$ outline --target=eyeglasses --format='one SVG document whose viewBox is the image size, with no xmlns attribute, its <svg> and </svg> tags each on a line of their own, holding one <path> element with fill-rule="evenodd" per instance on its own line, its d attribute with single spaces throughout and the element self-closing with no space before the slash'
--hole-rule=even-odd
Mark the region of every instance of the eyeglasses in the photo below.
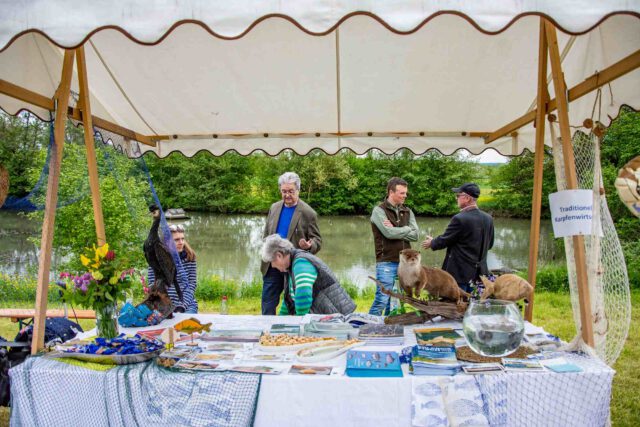
<svg viewBox="0 0 640 427">
<path fill-rule="evenodd" d="M 183 226 L 178 224 L 172 224 L 169 226 L 169 230 L 172 232 L 182 232 L 182 234 L 185 230 Z"/>
<path fill-rule="evenodd" d="M 456 198 L 459 198 L 463 196 L 467 196 L 467 194 L 465 193 L 459 192 L 461 193 L 457 193 L 456 196 Z"/>
<path fill-rule="evenodd" d="M 284 195 L 293 195 L 297 193 L 297 190 L 280 190 L 281 194 Z"/>
</svg>

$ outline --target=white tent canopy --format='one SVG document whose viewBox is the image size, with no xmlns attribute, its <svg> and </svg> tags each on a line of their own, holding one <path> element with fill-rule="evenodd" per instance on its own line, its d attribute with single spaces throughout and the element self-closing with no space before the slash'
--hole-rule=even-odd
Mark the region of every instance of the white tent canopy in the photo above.
<svg viewBox="0 0 640 427">
<path fill-rule="evenodd" d="M 570 88 L 640 49 L 640 1 L 587 2 L 521 1 L 494 2 L 422 1 L 376 2 L 332 1 L 295 2 L 269 1 L 212 2 L 206 1 L 115 1 L 79 2 L 56 0 L 30 3 L 2 1 L 2 26 L 0 33 L 0 79 L 52 99 L 62 68 L 63 50 L 84 43 L 92 111 L 95 116 L 152 139 L 156 146 L 140 145 L 142 151 L 153 151 L 161 157 L 178 150 L 189 157 L 204 149 L 218 156 L 232 149 L 244 155 L 260 149 L 272 155 L 289 148 L 303 155 L 316 147 L 332 154 L 346 147 L 359 154 L 376 147 L 390 154 L 405 146 L 418 154 L 434 148 L 447 155 L 462 148 L 477 154 L 490 147 L 509 156 L 533 149 L 535 132 L 532 123 L 487 145 L 484 137 L 533 109 L 536 97 L 539 15 L 544 15 L 567 33 L 558 33 L 566 84 Z M 601 119 L 616 116 L 621 105 L 640 106 L 640 68 L 603 87 Z M 570 123 L 576 127 L 592 114 L 596 91 L 570 103 Z M 12 114 L 24 108 L 48 119 L 47 109 L 1 94 L 0 107 Z M 78 78 L 74 75 L 71 91 L 78 92 Z"/>
</svg>

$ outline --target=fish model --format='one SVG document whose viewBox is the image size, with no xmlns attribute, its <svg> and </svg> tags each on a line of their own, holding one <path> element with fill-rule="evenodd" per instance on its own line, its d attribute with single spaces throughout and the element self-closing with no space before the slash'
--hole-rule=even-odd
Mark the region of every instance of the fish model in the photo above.
<svg viewBox="0 0 640 427">
<path fill-rule="evenodd" d="M 191 334 L 198 332 L 206 331 L 210 331 L 212 323 L 202 324 L 195 318 L 191 318 L 180 321 L 172 327 L 177 331 L 186 333 Z"/>
</svg>

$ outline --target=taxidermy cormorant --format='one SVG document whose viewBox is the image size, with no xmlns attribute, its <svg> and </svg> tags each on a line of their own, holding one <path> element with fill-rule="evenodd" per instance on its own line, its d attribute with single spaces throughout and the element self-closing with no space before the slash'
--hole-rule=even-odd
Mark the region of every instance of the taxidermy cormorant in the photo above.
<svg viewBox="0 0 640 427">
<path fill-rule="evenodd" d="M 150 205 L 149 210 L 154 219 L 147 238 L 143 244 L 145 258 L 148 264 L 153 270 L 155 277 L 155 283 L 150 294 L 145 301 L 151 308 L 156 309 L 165 315 L 167 311 L 172 312 L 173 308 L 170 310 L 166 307 L 167 303 L 172 306 L 167 291 L 168 287 L 174 286 L 179 299 L 183 302 L 183 295 L 177 280 L 177 269 L 169 249 L 165 245 L 160 238 L 158 232 L 161 217 L 160 210 L 157 205 Z M 152 308 L 150 304 L 155 305 Z"/>
</svg>

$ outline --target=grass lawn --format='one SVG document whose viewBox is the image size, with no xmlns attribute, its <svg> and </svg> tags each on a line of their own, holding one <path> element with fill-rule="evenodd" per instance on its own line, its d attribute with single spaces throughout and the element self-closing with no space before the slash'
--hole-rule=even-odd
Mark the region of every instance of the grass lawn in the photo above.
<svg viewBox="0 0 640 427">
<path fill-rule="evenodd" d="M 616 426 L 638 426 L 640 418 L 640 400 L 636 394 L 640 388 L 640 320 L 640 291 L 634 291 L 631 298 L 633 307 L 632 312 L 631 327 L 627 341 L 621 354 L 614 367 L 617 372 L 613 381 L 613 394 L 611 406 L 612 423 Z M 556 335 L 565 340 L 570 340 L 575 332 L 572 316 L 569 295 L 564 293 L 538 292 L 535 298 L 534 323 L 544 327 L 547 331 Z M 260 298 L 229 299 L 229 314 L 260 314 Z M 1 319 L 0 324 L 0 336 L 13 338 L 17 331 L 17 325 L 12 323 L 7 319 Z M 202 301 L 200 305 L 200 312 L 219 312 L 219 302 Z M 358 312 L 367 312 L 371 303 L 370 298 L 356 300 Z M 0 426 L 8 425 L 9 417 L 9 409 L 0 407 Z M 14 307 L 26 308 L 25 303 L 3 303 L 5 308 Z M 82 328 L 93 328 L 93 321 L 81 321 Z"/>
</svg>

